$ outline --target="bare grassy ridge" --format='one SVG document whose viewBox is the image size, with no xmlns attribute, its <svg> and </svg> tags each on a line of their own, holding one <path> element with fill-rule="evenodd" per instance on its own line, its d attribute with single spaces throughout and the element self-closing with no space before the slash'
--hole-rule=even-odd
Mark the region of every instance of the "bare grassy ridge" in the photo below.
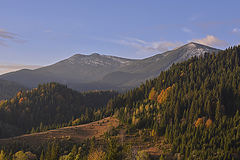
<svg viewBox="0 0 240 160">
<path fill-rule="evenodd" d="M 135 133 L 131 134 L 126 134 L 126 126 L 122 126 L 118 127 L 119 125 L 119 120 L 114 117 L 108 117 L 101 120 L 81 125 L 66 127 L 58 129 L 51 130 L 44 132 L 29 134 L 25 134 L 20 136 L 4 139 L 0 139 L 0 146 L 7 146 L 13 144 L 25 144 L 34 148 L 46 144 L 47 142 L 56 140 L 65 142 L 66 141 L 70 141 L 76 143 L 80 143 L 89 138 L 95 137 L 100 142 L 99 145 L 101 146 L 106 144 L 102 138 L 104 133 L 110 131 L 113 127 L 117 127 L 118 134 L 114 137 L 118 139 L 121 144 L 132 144 L 132 152 L 134 152 L 143 151 L 149 154 L 152 158 L 159 157 L 163 154 L 170 159 L 169 154 L 171 146 L 170 144 L 166 144 L 163 137 L 158 138 L 153 142 L 152 140 L 144 141 L 140 136 Z M 162 152 L 166 152 L 165 154 Z"/>
<path fill-rule="evenodd" d="M 59 129 L 51 130 L 44 132 L 29 134 L 25 134 L 20 136 L 4 139 L 0 139 L 0 146 L 2 145 L 6 145 L 14 143 L 22 143 L 27 144 L 33 146 L 40 145 L 52 140 L 65 140 L 69 141 L 70 140 L 74 142 L 82 142 L 85 140 L 94 136 L 98 138 L 106 132 L 119 125 L 119 120 L 113 117 L 108 117 L 101 120 L 81 125 L 73 126 L 61 128 Z"/>
</svg>

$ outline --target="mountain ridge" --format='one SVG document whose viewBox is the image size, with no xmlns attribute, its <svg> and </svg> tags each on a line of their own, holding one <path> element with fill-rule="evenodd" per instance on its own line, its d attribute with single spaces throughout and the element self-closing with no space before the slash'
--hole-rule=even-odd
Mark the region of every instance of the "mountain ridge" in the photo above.
<svg viewBox="0 0 240 160">
<path fill-rule="evenodd" d="M 76 54 L 68 58 L 51 65 L 40 68 L 33 70 L 22 70 L 1 75 L 0 79 L 10 80 L 31 88 L 36 87 L 40 83 L 45 83 L 54 81 L 60 83 L 70 85 L 72 89 L 76 89 L 80 91 L 85 91 L 93 88 L 84 87 L 80 87 L 84 85 L 92 84 L 100 87 L 95 88 L 101 90 L 110 90 L 108 89 L 118 90 L 135 87 L 146 80 L 157 76 L 160 72 L 165 70 L 169 68 L 173 63 L 181 62 L 190 58 L 194 56 L 199 56 L 207 52 L 211 53 L 213 52 L 217 52 L 220 50 L 192 42 L 187 44 L 173 50 L 169 51 L 146 58 L 142 59 L 131 59 L 114 56 L 106 55 L 102 55 L 97 53 L 89 54 L 91 55 Z M 118 79 L 115 78 L 118 73 Z"/>
</svg>

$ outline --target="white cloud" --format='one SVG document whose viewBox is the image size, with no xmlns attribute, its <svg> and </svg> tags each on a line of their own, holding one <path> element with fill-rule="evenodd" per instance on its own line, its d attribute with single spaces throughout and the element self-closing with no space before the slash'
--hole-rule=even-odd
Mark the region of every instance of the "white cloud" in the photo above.
<svg viewBox="0 0 240 160">
<path fill-rule="evenodd" d="M 240 33 L 240 28 L 235 28 L 231 31 L 234 33 Z"/>
<path fill-rule="evenodd" d="M 218 38 L 212 35 L 208 35 L 204 38 L 200 39 L 194 39 L 190 41 L 198 43 L 205 45 L 216 47 L 226 47 L 228 44 L 226 41 L 218 39 Z"/>
<path fill-rule="evenodd" d="M 183 26 L 182 31 L 188 33 L 192 33 L 194 32 L 190 29 L 186 27 L 184 27 Z"/>
<path fill-rule="evenodd" d="M 132 47 L 138 50 L 138 52 L 163 52 L 180 46 L 184 43 L 180 42 L 176 42 L 164 41 L 157 41 L 149 42 L 136 38 L 125 37 L 124 39 L 120 40 L 111 40 L 111 42 L 112 42 L 128 46 Z"/>
<path fill-rule="evenodd" d="M 12 72 L 23 69 L 36 69 L 41 67 L 42 66 L 34 65 L 29 65 L 13 64 L 0 64 L 0 75 L 3 74 L 10 72 Z"/>
</svg>

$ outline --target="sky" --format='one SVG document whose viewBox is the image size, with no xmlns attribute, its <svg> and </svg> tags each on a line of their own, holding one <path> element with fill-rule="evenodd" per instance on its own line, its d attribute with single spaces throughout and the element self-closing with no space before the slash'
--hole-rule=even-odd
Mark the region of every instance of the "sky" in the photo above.
<svg viewBox="0 0 240 160">
<path fill-rule="evenodd" d="M 0 74 L 19 69 L 26 68 L 34 69 L 43 66 L 52 64 L 76 54 L 89 54 L 96 53 L 137 59 L 144 58 L 175 48 L 192 41 L 214 47 L 223 49 L 240 43 L 240 12 L 239 8 L 240 4 L 240 0 L 203 0 L 199 1 L 189 0 L 122 0 L 118 1 L 112 0 L 43 0 L 39 1 L 27 0 L 0 0 Z"/>
</svg>

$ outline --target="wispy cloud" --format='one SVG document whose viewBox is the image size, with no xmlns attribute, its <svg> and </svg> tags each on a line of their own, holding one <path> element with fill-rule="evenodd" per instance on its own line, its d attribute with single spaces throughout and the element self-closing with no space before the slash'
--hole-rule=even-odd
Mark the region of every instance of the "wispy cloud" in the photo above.
<svg viewBox="0 0 240 160">
<path fill-rule="evenodd" d="M 12 72 L 23 69 L 36 69 L 41 67 L 42 66 L 34 65 L 29 65 L 13 64 L 0 64 L 0 74 L 9 73 L 7 72 Z"/>
<path fill-rule="evenodd" d="M 184 27 L 183 26 L 182 31 L 188 33 L 192 33 L 194 32 L 190 29 L 186 27 Z"/>
<path fill-rule="evenodd" d="M 0 37 L 6 39 L 15 39 L 16 34 L 9 32 L 6 31 L 2 29 L 0 29 Z"/>
<path fill-rule="evenodd" d="M 228 44 L 226 41 L 218 39 L 218 38 L 212 35 L 207 35 L 207 36 L 201 39 L 194 39 L 190 41 L 198 43 L 205 45 L 216 47 L 226 47 Z"/>
<path fill-rule="evenodd" d="M 43 32 L 48 33 L 52 33 L 53 31 L 54 30 L 46 29 L 48 30 L 44 30 Z"/>
<path fill-rule="evenodd" d="M 160 41 L 148 41 L 137 38 L 129 37 L 121 37 L 121 39 L 116 39 L 98 38 L 94 37 L 95 40 L 103 41 L 117 44 L 131 47 L 132 48 L 136 49 L 135 55 L 136 54 L 142 57 L 143 56 L 148 56 L 153 54 L 160 53 L 177 48 L 185 44 L 190 42 L 194 42 L 209 46 L 216 47 L 225 47 L 229 44 L 227 42 L 216 37 L 212 35 L 207 35 L 206 37 L 199 39 L 196 38 L 191 40 L 185 41 L 166 41 L 162 40 Z"/>
<path fill-rule="evenodd" d="M 162 41 L 154 41 L 150 42 L 142 40 L 142 39 L 127 37 L 124 38 L 120 40 L 111 40 L 111 42 L 132 47 L 138 50 L 138 52 L 162 52 L 178 47 L 183 44 L 182 42 L 178 42 Z"/>
<path fill-rule="evenodd" d="M 6 41 L 10 41 L 8 40 L 13 41 L 18 43 L 22 43 L 25 42 L 25 41 L 19 38 L 17 34 L 10 32 L 7 31 L 3 29 L 0 29 L 0 46 L 7 46 Z"/>
<path fill-rule="evenodd" d="M 235 28 L 231 31 L 234 33 L 240 33 L 240 28 Z"/>
</svg>

